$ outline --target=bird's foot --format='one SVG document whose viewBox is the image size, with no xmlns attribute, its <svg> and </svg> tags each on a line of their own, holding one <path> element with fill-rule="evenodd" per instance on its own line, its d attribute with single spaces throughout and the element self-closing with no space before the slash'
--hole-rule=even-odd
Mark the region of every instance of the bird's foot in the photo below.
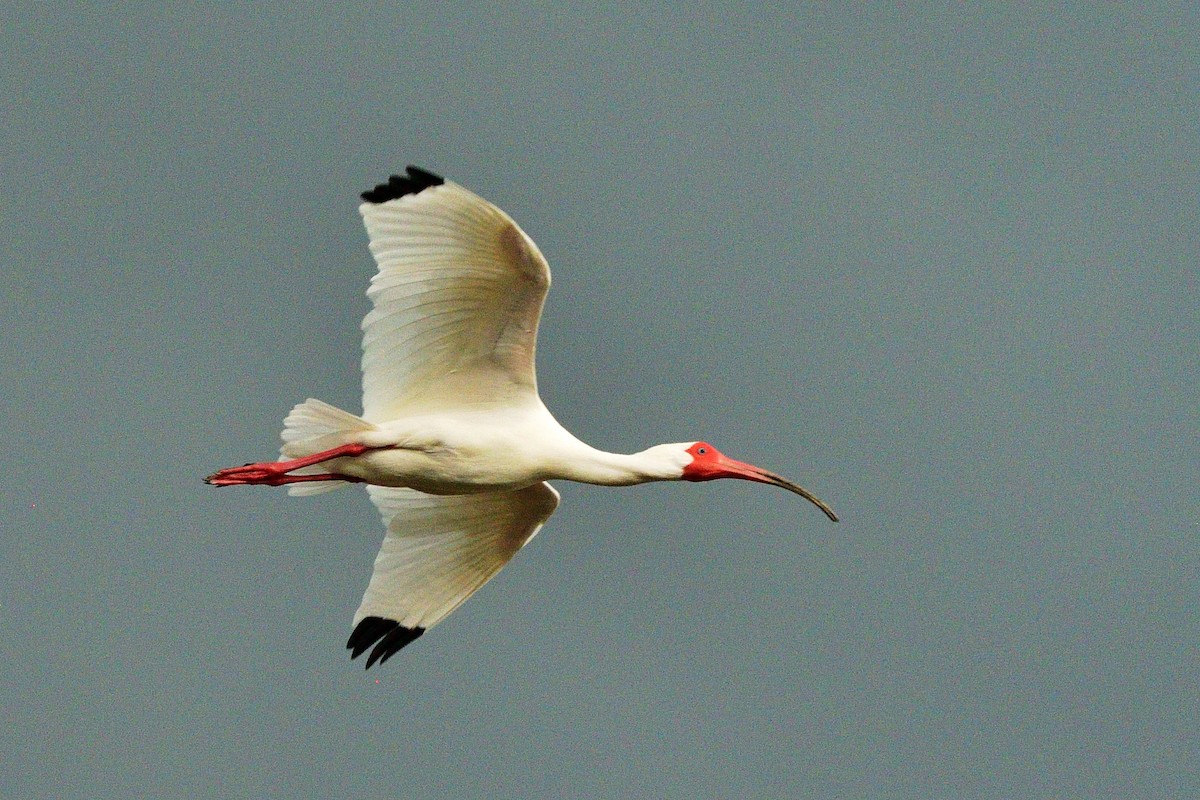
<svg viewBox="0 0 1200 800">
<path fill-rule="evenodd" d="M 243 466 L 223 469 L 205 478 L 206 483 L 217 486 L 246 485 L 281 485 L 282 479 L 290 477 L 301 477 L 286 475 L 287 469 L 282 469 L 286 462 L 264 462 L 260 463 L 250 463 Z"/>
</svg>

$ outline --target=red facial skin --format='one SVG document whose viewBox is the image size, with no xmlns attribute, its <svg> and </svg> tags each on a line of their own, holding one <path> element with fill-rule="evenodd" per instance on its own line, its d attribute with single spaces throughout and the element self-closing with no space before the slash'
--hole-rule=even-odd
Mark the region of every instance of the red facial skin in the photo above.
<svg viewBox="0 0 1200 800">
<path fill-rule="evenodd" d="M 705 442 L 697 442 L 686 451 L 693 458 L 692 462 L 685 466 L 681 476 L 683 480 L 698 482 L 726 478 L 742 479 L 781 487 L 800 495 L 811 502 L 823 511 L 829 519 L 836 522 L 838 518 L 831 508 L 807 490 L 775 474 L 752 465 L 732 459 L 719 452 L 716 448 Z"/>
<path fill-rule="evenodd" d="M 729 474 L 723 467 L 729 460 L 713 446 L 705 442 L 696 442 L 686 451 L 694 460 L 683 469 L 682 479 L 695 482 L 711 480 L 728 477 L 741 477 Z"/>
</svg>

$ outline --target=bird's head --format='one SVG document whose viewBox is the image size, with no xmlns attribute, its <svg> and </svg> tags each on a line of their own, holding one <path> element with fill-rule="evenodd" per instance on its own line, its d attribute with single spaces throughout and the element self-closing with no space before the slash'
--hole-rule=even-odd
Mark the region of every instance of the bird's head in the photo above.
<svg viewBox="0 0 1200 800">
<path fill-rule="evenodd" d="M 697 482 L 726 478 L 733 478 L 758 482 L 781 487 L 800 495 L 821 509 L 835 523 L 839 519 L 830 507 L 810 492 L 776 474 L 752 465 L 729 458 L 705 441 L 662 446 L 672 448 L 678 454 L 681 467 L 680 479 Z"/>
</svg>

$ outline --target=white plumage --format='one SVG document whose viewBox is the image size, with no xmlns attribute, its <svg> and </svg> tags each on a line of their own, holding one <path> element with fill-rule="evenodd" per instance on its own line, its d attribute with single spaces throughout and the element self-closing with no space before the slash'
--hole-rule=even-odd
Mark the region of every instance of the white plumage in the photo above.
<svg viewBox="0 0 1200 800">
<path fill-rule="evenodd" d="M 422 410 L 441 412 L 451 408 L 490 408 L 537 401 L 534 355 L 538 323 L 550 280 L 549 266 L 535 245 L 504 212 L 458 185 L 447 183 L 379 204 L 368 202 L 359 206 L 379 269 L 367 293 L 375 307 L 363 321 L 363 418 L 380 423 Z"/>
<path fill-rule="evenodd" d="M 312 494 L 363 481 L 388 529 L 347 645 L 354 657 L 372 648 L 367 666 L 385 660 L 448 615 L 492 577 L 536 534 L 558 505 L 559 495 L 545 480 L 559 478 L 606 485 L 628 485 L 653 480 L 739 478 L 781 486 L 808 498 L 836 522 L 835 514 L 811 493 L 775 474 L 728 458 L 703 441 L 661 445 L 630 455 L 607 453 L 584 444 L 559 425 L 538 397 L 534 362 L 538 323 L 550 280 L 549 267 L 534 242 L 503 211 L 462 187 L 410 166 L 406 173 L 363 194 L 362 214 L 378 269 L 367 292 L 374 306 L 363 321 L 363 414 L 357 416 L 312 398 L 296 406 L 286 418 L 280 460 L 220 470 L 206 480 L 217 486 L 244 484 L 287 485 L 292 494 Z"/>
<path fill-rule="evenodd" d="M 428 629 L 449 614 L 494 575 L 536 534 L 558 505 L 559 495 L 548 483 L 541 482 L 518 490 L 447 496 L 428 495 L 408 489 L 373 486 L 367 488 L 383 519 L 387 532 L 364 597 L 354 619 L 355 626 L 369 615 L 395 619 L 404 627 Z"/>
</svg>

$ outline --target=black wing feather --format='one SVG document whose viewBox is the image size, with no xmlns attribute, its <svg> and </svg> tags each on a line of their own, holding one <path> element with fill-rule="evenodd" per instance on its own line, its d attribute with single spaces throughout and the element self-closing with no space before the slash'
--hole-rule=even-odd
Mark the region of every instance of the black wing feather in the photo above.
<svg viewBox="0 0 1200 800">
<path fill-rule="evenodd" d="M 379 184 L 372 189 L 361 193 L 362 199 L 371 203 L 380 204 L 410 194 L 416 194 L 428 188 L 444 184 L 444 179 L 440 176 L 411 165 L 406 168 L 407 176 L 392 175 L 386 183 Z"/>
<path fill-rule="evenodd" d="M 354 659 L 375 645 L 373 650 L 366 663 L 367 670 L 377 661 L 381 664 L 405 646 L 421 636 L 426 629 L 420 627 L 408 628 L 399 625 L 397 621 L 373 616 L 362 619 L 352 633 L 347 642 L 347 649 L 351 650 L 351 658 Z"/>
</svg>

